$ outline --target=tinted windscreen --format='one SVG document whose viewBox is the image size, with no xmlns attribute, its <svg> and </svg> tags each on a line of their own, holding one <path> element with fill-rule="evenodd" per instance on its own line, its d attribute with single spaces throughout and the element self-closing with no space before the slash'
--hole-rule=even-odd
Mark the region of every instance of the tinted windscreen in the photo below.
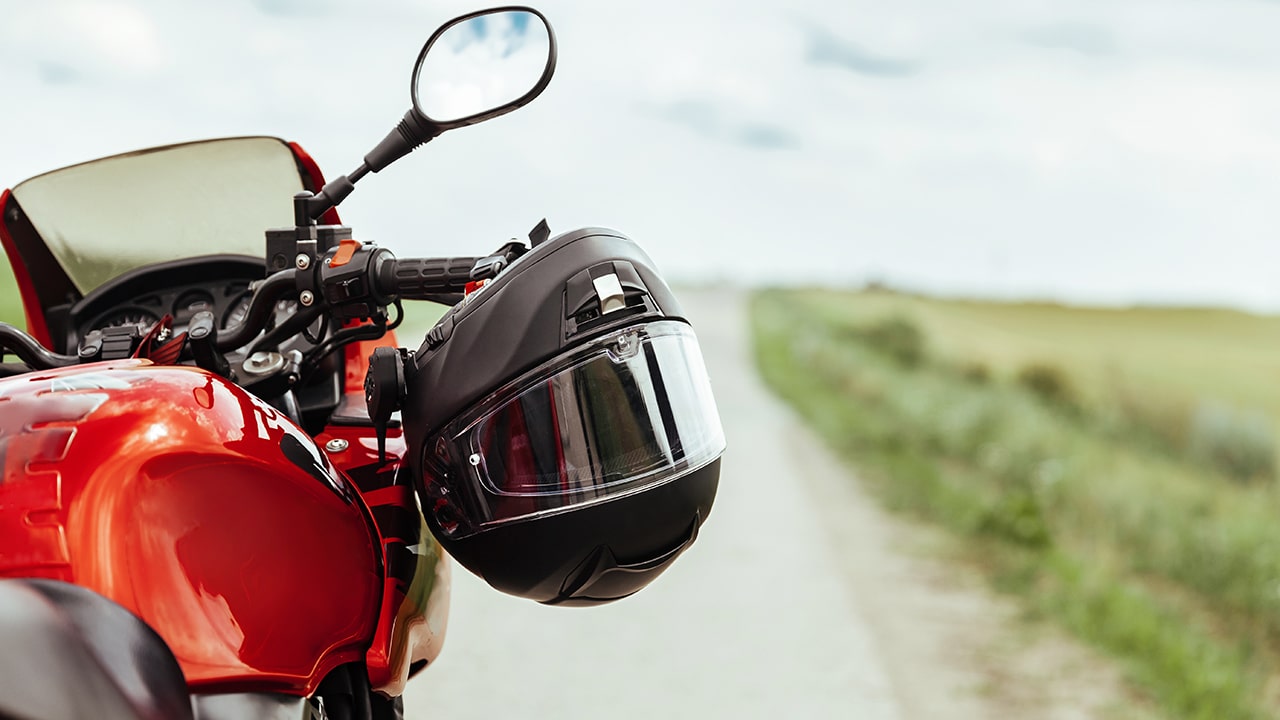
<svg viewBox="0 0 1280 720">
<path fill-rule="evenodd" d="M 292 195 L 304 189 L 291 148 L 276 138 L 254 137 L 191 143 L 115 156 L 46 173 L 19 184 L 12 193 L 51 252 L 82 295 L 124 272 L 152 263 L 210 254 L 264 255 L 264 230 L 292 225 Z"/>
</svg>

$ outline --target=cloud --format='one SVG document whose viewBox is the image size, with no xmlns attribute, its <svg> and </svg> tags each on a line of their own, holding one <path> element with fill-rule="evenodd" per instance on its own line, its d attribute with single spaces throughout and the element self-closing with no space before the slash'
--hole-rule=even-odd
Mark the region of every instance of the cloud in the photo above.
<svg viewBox="0 0 1280 720">
<path fill-rule="evenodd" d="M 688 128 L 705 137 L 734 143 L 748 148 L 772 150 L 798 147 L 801 143 L 796 135 L 782 126 L 765 122 L 738 119 L 731 117 L 729 112 L 707 101 L 687 101 L 670 103 L 659 111 L 660 116 L 671 122 Z"/>
<path fill-rule="evenodd" d="M 720 135 L 720 113 L 714 106 L 707 102 L 701 101 L 680 101 L 672 104 L 663 109 L 662 114 L 666 119 L 690 128 L 704 135 L 711 136 Z"/>
<path fill-rule="evenodd" d="M 326 14 L 331 8 L 331 3 L 326 1 L 317 2 L 316 0 L 252 0 L 252 4 L 261 12 L 270 16 L 285 17 L 295 17 L 318 16 Z"/>
<path fill-rule="evenodd" d="M 38 70 L 41 81 L 49 85 L 68 85 L 78 83 L 84 79 L 83 73 L 70 65 L 55 61 L 43 61 L 38 63 Z"/>
<path fill-rule="evenodd" d="M 764 149 L 777 149 L 798 147 L 799 143 L 798 138 L 788 130 L 777 125 L 759 124 L 748 124 L 741 127 L 738 132 L 738 141 L 747 146 Z"/>
<path fill-rule="evenodd" d="M 343 217 L 365 236 L 409 256 L 477 254 L 546 216 L 557 231 L 580 225 L 614 226 L 637 238 L 671 279 L 703 280 L 710 271 L 743 281 L 843 283 L 875 271 L 887 280 L 939 291 L 1105 301 L 1203 298 L 1280 309 L 1274 202 L 1280 191 L 1280 45 L 1273 41 L 1280 3 L 1186 0 L 1088 1 L 1069 10 L 1006 0 L 875 2 L 868 0 L 799 0 L 784 4 L 691 0 L 649 15 L 597 0 L 542 0 L 560 42 L 560 64 L 548 91 L 529 107 L 479 126 L 449 133 L 362 184 L 343 206 Z M 0 67 L 8 104 L 23 112 L 0 113 L 0 186 L 54 167 L 149 145 L 235 134 L 276 134 L 300 141 L 330 175 L 350 170 L 407 108 L 407 79 L 420 44 L 438 24 L 477 7 L 473 0 L 379 0 L 360 4 L 321 0 L 324 12 L 298 27 L 301 2 L 174 3 L 163 0 L 45 0 L 17 4 L 0 27 Z M 323 84 L 297 82 L 315 66 L 325 68 Z M 112 9 L 77 22 L 71 15 L 98 4 Z M 786 236 L 787 253 L 742 251 L 770 246 Z"/>
<path fill-rule="evenodd" d="M 1050 49 L 1059 49 L 1073 51 L 1086 56 L 1106 56 L 1115 54 L 1118 50 L 1116 40 L 1107 29 L 1097 25 L 1082 23 L 1056 23 L 1031 29 L 1022 36 L 1026 42 L 1034 46 Z"/>
<path fill-rule="evenodd" d="M 807 30 L 808 42 L 807 61 L 815 65 L 833 65 L 863 75 L 889 78 L 910 76 L 916 74 L 920 68 L 919 62 L 876 55 L 854 43 L 837 37 L 824 29 L 814 27 Z"/>
<path fill-rule="evenodd" d="M 0 73 L 11 86 L 16 72 L 28 73 L 45 84 L 60 85 L 72 82 L 93 83 L 109 77 L 145 78 L 162 73 L 174 56 L 169 45 L 169 39 L 160 29 L 153 14 L 133 3 L 117 1 L 109 2 L 55 1 L 18 4 L 0 25 Z"/>
</svg>

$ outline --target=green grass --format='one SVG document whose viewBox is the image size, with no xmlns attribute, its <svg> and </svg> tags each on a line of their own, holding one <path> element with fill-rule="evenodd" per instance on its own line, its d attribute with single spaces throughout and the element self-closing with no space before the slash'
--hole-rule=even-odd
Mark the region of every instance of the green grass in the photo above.
<svg viewBox="0 0 1280 720">
<path fill-rule="evenodd" d="M 0 252 L 0 322 L 5 322 L 25 330 L 26 325 L 19 293 L 9 265 L 2 252 Z M 0 351 L 0 361 L 12 361 L 17 359 L 8 356 Z"/>
<path fill-rule="evenodd" d="M 0 321 L 12 324 L 21 328 L 25 327 L 25 320 L 23 315 L 22 306 L 16 284 L 10 266 L 0 252 Z"/>
<path fill-rule="evenodd" d="M 1109 375 L 1087 370 L 1102 365 L 1130 371 L 1148 360 L 1142 329 L 1148 327 L 1170 353 L 1200 346 L 1193 317 L 1216 323 L 1208 332 L 1251 360 L 1236 368 L 1224 359 L 1214 371 L 1227 379 L 1196 375 L 1187 357 L 1177 383 L 1146 376 L 1140 392 L 1187 402 L 1178 392 L 1218 398 L 1262 361 L 1265 348 L 1248 353 L 1244 341 L 1251 327 L 1259 347 L 1276 320 L 1212 311 L 1110 311 L 971 303 L 949 303 L 884 294 L 768 292 L 752 299 L 756 357 L 766 382 L 801 411 L 830 444 L 858 466 L 888 506 L 941 523 L 962 539 L 998 586 L 1024 596 L 1027 606 L 1122 660 L 1132 681 L 1173 717 L 1254 718 L 1268 716 L 1265 688 L 1275 673 L 1280 637 L 1280 523 L 1274 522 L 1280 494 L 1274 481 L 1243 483 L 1162 443 L 1148 442 L 1139 420 L 1117 424 L 1117 401 L 1099 386 Z M 938 328 L 960 315 L 968 319 L 969 331 Z M 920 353 L 901 351 L 914 343 L 905 327 L 916 327 Z M 1053 327 L 1062 328 L 1062 354 L 1053 349 Z M 1004 339 L 985 355 L 979 353 L 987 337 Z M 1050 369 L 1030 380 L 1022 370 L 1037 366 Z M 1215 325 L 1224 316 L 1235 321 L 1230 333 Z"/>
<path fill-rule="evenodd" d="M 1280 341 L 1280 317 L 1253 315 L 1232 310 L 1188 308 L 1083 308 L 1040 303 L 997 303 L 940 299 L 883 292 L 868 292 L 845 295 L 841 302 L 830 302 L 831 296 L 820 291 L 798 293 L 793 298 L 828 321 L 854 323 L 891 314 L 909 316 L 928 337 L 933 350 L 940 356 L 985 364 L 997 375 L 1009 377 L 1031 363 L 1050 361 L 1075 377 L 1091 403 L 1123 392 L 1178 404 L 1208 395 L 1230 404 L 1259 408 L 1273 418 L 1280 418 Z"/>
</svg>

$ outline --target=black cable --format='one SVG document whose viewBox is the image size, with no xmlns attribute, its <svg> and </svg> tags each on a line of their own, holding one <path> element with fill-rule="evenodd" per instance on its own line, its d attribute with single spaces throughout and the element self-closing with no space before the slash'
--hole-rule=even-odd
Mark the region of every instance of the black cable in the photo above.
<svg viewBox="0 0 1280 720">
<path fill-rule="evenodd" d="M 296 288 L 297 271 L 292 269 L 277 272 L 267 277 L 254 291 L 244 319 L 236 326 L 218 335 L 216 349 L 220 351 L 236 350 L 248 344 L 265 326 L 268 319 L 272 317 L 276 301 Z"/>
<path fill-rule="evenodd" d="M 43 347 L 31 336 L 11 325 L 0 322 L 0 351 L 7 352 L 18 357 L 22 362 L 33 369 L 50 369 L 78 364 L 80 359 L 76 356 L 61 355 L 50 351 Z"/>
<path fill-rule="evenodd" d="M 382 323 L 361 325 L 341 330 L 335 333 L 324 343 L 307 354 L 300 372 L 300 378 L 304 381 L 317 370 L 320 364 L 328 354 L 352 342 L 363 340 L 370 340 L 382 337 L 387 332 L 387 326 L 384 319 Z"/>
<path fill-rule="evenodd" d="M 389 331 L 394 330 L 399 327 L 404 318 L 405 313 L 400 299 L 396 298 L 394 301 L 394 306 L 397 311 L 397 313 L 395 321 L 388 325 L 386 329 Z"/>
<path fill-rule="evenodd" d="M 263 350 L 275 350 L 281 342 L 302 332 L 324 313 L 325 308 L 321 305 L 317 304 L 309 308 L 301 308 L 295 313 L 252 344 L 249 354 Z"/>
</svg>

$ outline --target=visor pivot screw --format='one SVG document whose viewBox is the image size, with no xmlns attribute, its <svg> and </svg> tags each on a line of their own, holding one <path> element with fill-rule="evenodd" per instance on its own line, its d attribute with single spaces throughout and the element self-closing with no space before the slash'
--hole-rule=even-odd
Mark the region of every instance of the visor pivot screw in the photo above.
<svg viewBox="0 0 1280 720">
<path fill-rule="evenodd" d="M 308 307 L 312 305 L 314 301 L 314 294 L 309 290 L 303 290 L 299 296 L 299 301 L 301 305 Z"/>
<path fill-rule="evenodd" d="M 325 448 L 328 452 L 334 453 L 343 452 L 348 448 L 349 444 L 347 440 L 339 438 L 335 438 L 330 440 L 326 443 Z"/>
<path fill-rule="evenodd" d="M 481 462 L 481 457 L 478 453 L 474 453 L 469 457 L 469 461 L 472 466 L 479 466 Z"/>
<path fill-rule="evenodd" d="M 299 253 L 295 259 L 295 266 L 300 270 L 306 270 L 311 265 L 311 259 L 306 253 Z"/>
</svg>

